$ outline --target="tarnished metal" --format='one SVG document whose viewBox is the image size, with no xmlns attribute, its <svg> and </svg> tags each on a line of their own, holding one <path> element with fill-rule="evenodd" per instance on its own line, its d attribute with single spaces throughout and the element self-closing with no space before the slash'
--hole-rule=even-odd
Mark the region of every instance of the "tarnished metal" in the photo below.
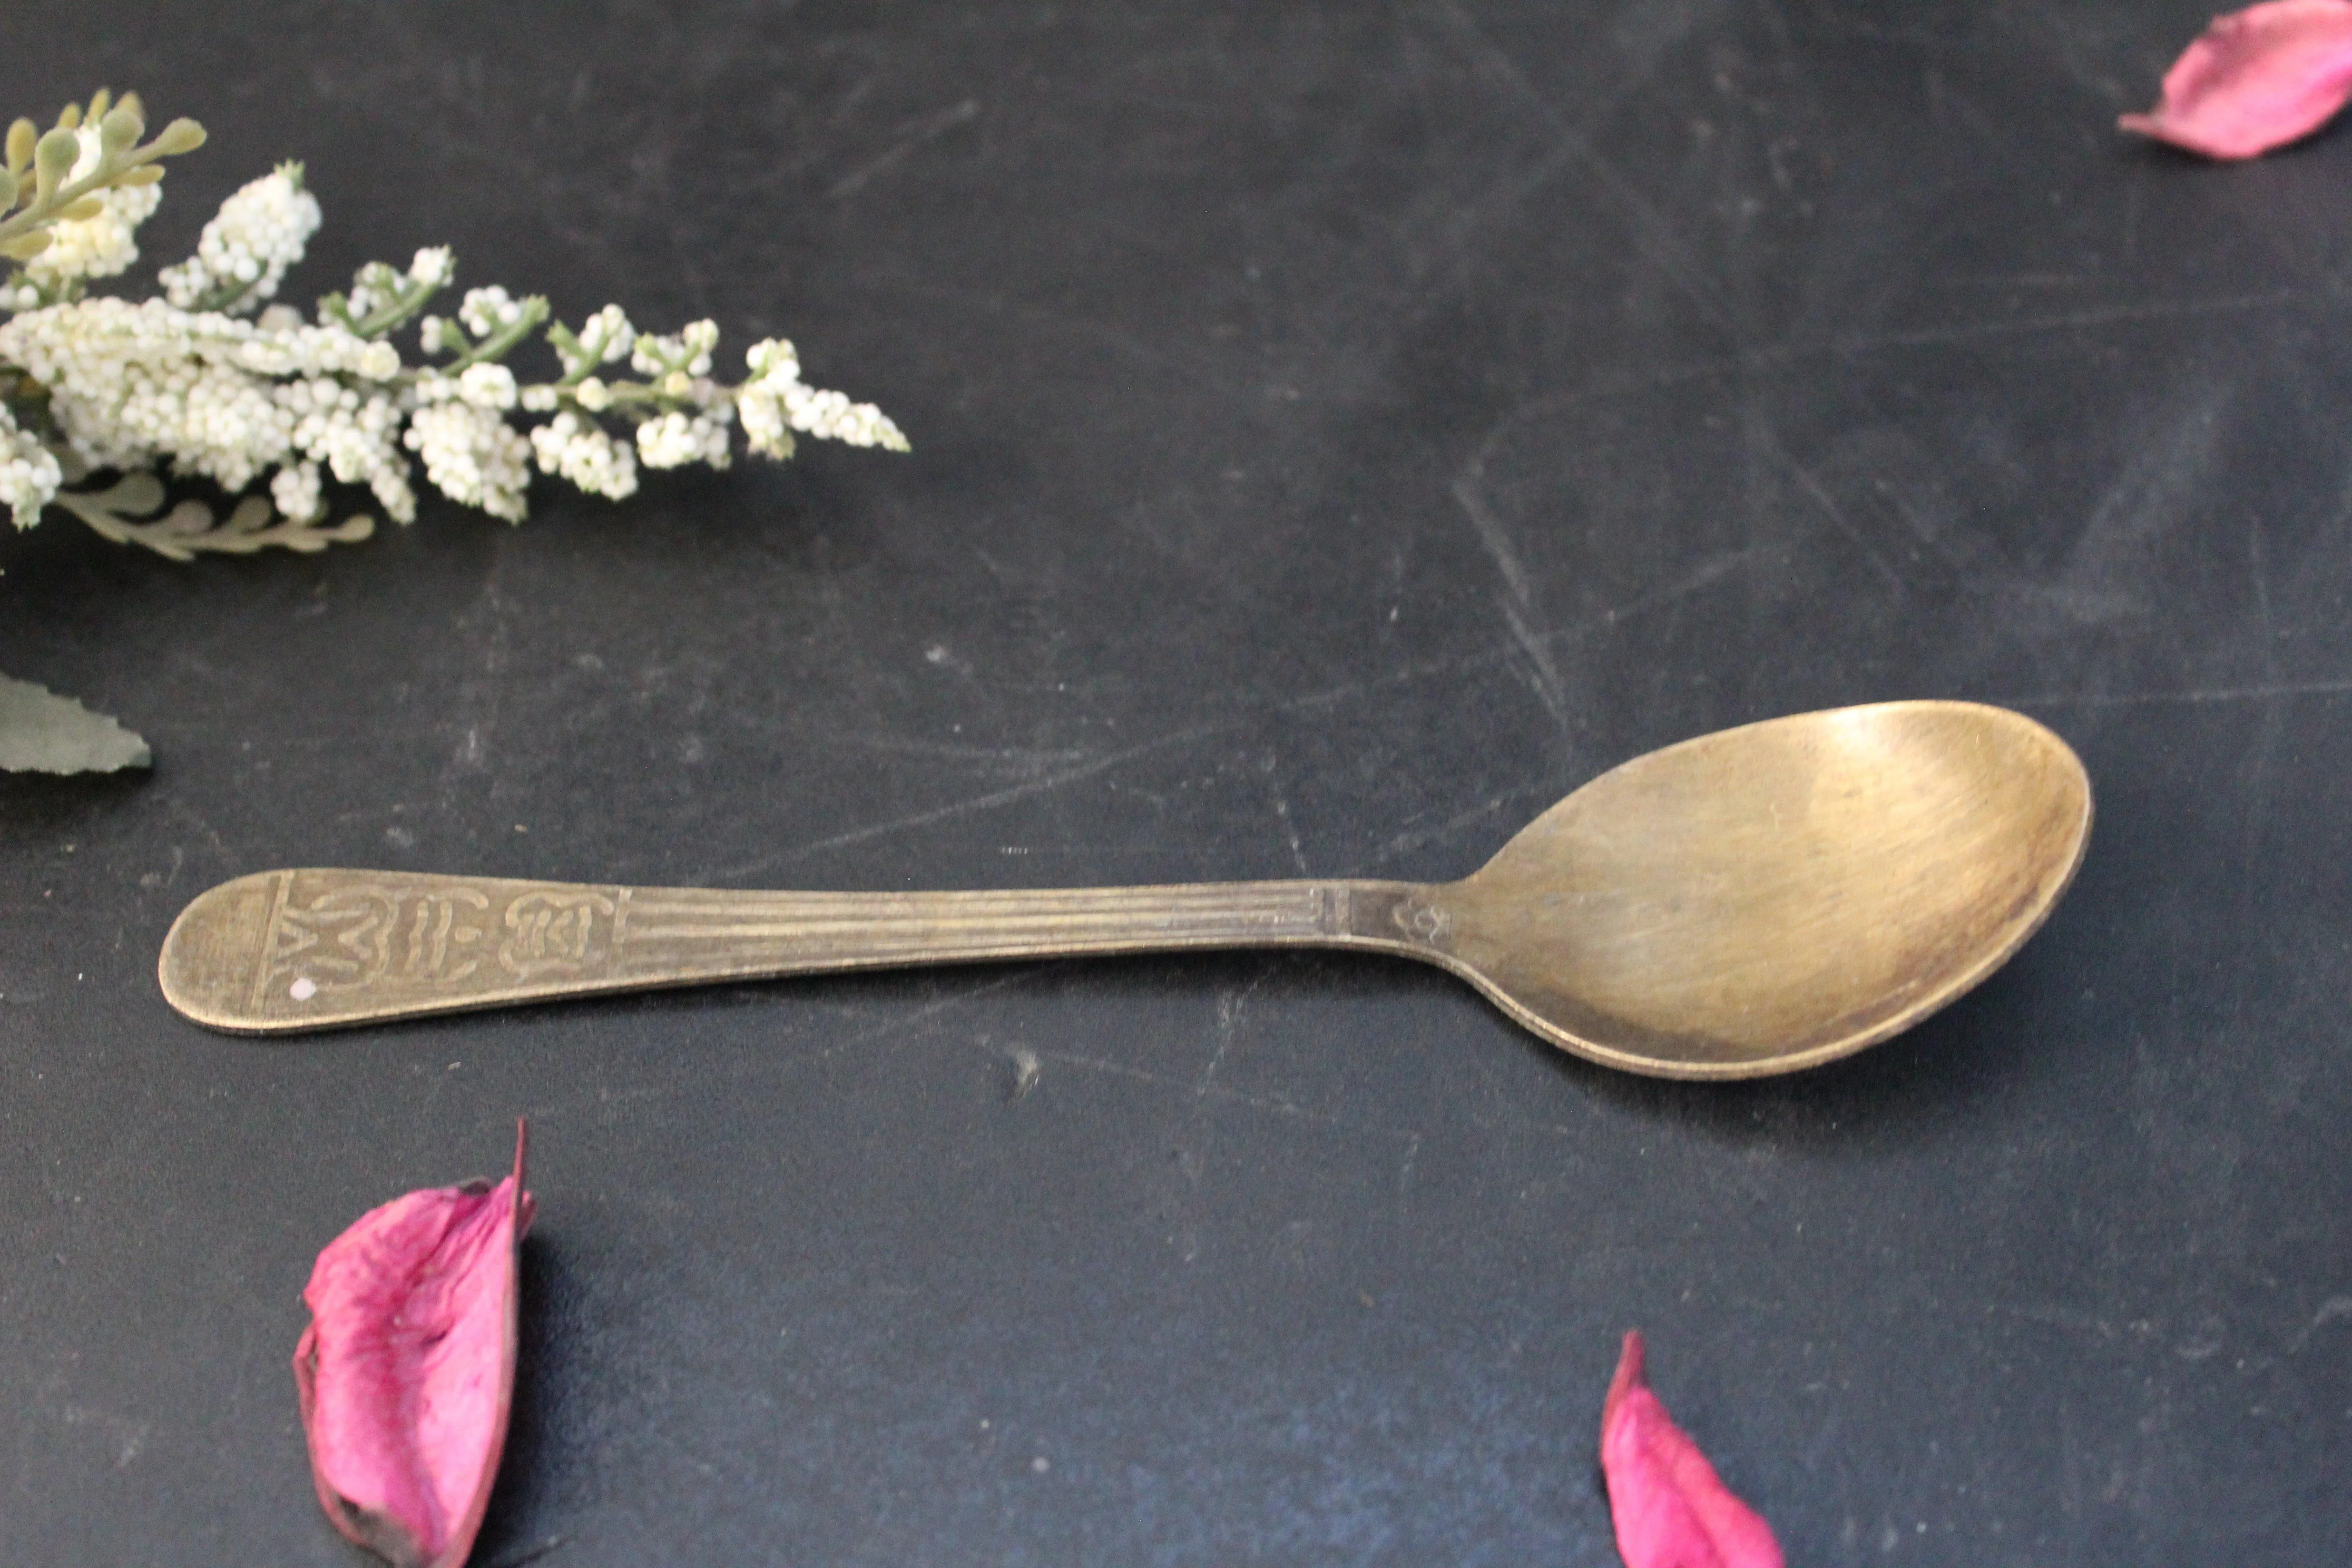
<svg viewBox="0 0 2352 1568">
<path fill-rule="evenodd" d="M 1367 949 L 1433 963 L 1465 978 L 1538 1036 L 1585 1058 L 1636 1072 L 1680 1078 L 1742 1078 L 1797 1069 L 1855 1051 L 1908 1026 L 1985 978 L 2038 927 L 2067 887 L 2086 847 L 2092 800 L 2082 764 L 2057 736 L 2021 714 L 1969 703 L 1910 701 L 1802 715 L 1717 732 L 1647 754 L 1597 778 L 1540 816 L 1469 878 L 1439 885 L 1339 880 L 982 892 L 803 893 L 632 888 L 341 869 L 283 869 L 240 878 L 198 896 L 166 936 L 159 973 L 170 1004 L 198 1023 L 233 1032 L 277 1034 L 608 992 L 914 964 L 1209 948 L 1307 946 Z"/>
</svg>

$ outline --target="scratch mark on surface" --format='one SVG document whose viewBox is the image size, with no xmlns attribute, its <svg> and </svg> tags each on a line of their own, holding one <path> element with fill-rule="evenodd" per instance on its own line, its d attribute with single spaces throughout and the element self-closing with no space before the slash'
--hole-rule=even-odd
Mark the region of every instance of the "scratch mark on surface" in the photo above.
<svg viewBox="0 0 2352 1568">
<path fill-rule="evenodd" d="M 894 271 L 886 275 L 864 274 L 844 282 L 847 289 L 896 299 L 924 299 L 1005 316 L 1041 331 L 1104 347 L 1154 370 L 1174 373 L 1201 386 L 1239 401 L 1244 391 L 1213 365 L 1203 363 L 1198 355 L 1170 353 L 1123 330 L 1002 296 L 936 283 Z"/>
<path fill-rule="evenodd" d="M 2163 704 L 2196 704 L 2271 700 L 2305 697 L 2326 698 L 2352 694 L 2352 678 L 2237 687 L 2220 687 L 2166 692 L 2103 694 L 2097 693 L 2046 693 L 1990 699 L 2011 707 L 2098 708 Z"/>
<path fill-rule="evenodd" d="M 152 1428 L 149 1423 L 129 1418 L 95 1407 L 68 1403 L 61 1412 L 67 1426 L 95 1428 L 113 1450 L 116 1468 L 128 1468 L 142 1452 Z"/>
<path fill-rule="evenodd" d="M 1205 1087 L 1184 1083 L 1156 1072 L 1118 1062 L 1056 1052 L 1045 1052 L 1044 1058 L 1074 1068 L 1165 1088 L 1199 1099 L 1209 1099 L 1262 1113 L 1315 1124 L 1416 1142 L 1423 1136 L 1418 1131 L 1359 1121 L 1307 1108 L 1278 1096 L 1255 1095 L 1213 1086 Z"/>
<path fill-rule="evenodd" d="M 2262 875 L 2261 853 L 2266 839 L 2272 805 L 2272 784 L 2278 750 L 2284 735 L 2285 714 L 2274 702 L 2260 709 L 2254 744 L 2251 747 L 2243 790 L 2247 802 L 2242 837 L 2239 928 L 2250 930 L 2259 926 L 2257 901 L 2267 879 Z M 2279 679 L 2275 627 L 2269 590 L 2266 535 L 2259 513 L 2249 518 L 2247 544 L 2264 684 L 2276 685 Z M 2241 967 L 2233 977 L 2230 1023 L 2233 1031 L 2242 1025 L 2257 983 L 2252 969 Z"/>
<path fill-rule="evenodd" d="M 2288 1346 L 2288 1354 L 2301 1351 L 2316 1331 L 2332 1322 L 2352 1319 L 2352 1295 L 2333 1296 L 2322 1305 L 2308 1324 L 2296 1334 Z"/>
<path fill-rule="evenodd" d="M 2167 321 L 2188 316 L 2235 312 L 2305 303 L 2314 297 L 2306 290 L 2276 289 L 2198 300 L 2163 300 L 2095 307 L 1997 321 L 1975 321 L 1916 329 L 1830 339 L 1814 345 L 1796 345 L 1762 352 L 1778 358 L 1822 353 L 1865 353 L 1883 348 L 1926 347 L 2019 335 L 2039 335 L 2114 324 Z"/>
<path fill-rule="evenodd" d="M 2118 1339 L 2127 1332 L 2141 1338 L 2152 1336 L 2158 1330 L 2153 1322 L 2142 1319 L 2122 1324 L 2077 1310 L 2053 1306 L 1990 1302 L 1984 1307 L 1986 1312 L 2110 1341 Z"/>
<path fill-rule="evenodd" d="M 1009 768 L 1034 769 L 1084 763 L 1090 754 L 1082 748 L 1022 748 L 943 742 L 920 738 L 883 735 L 844 735 L 833 738 L 833 744 L 882 753 L 930 757 L 948 761 L 995 763 Z"/>
<path fill-rule="evenodd" d="M 1626 618 L 1672 605 L 1709 587 L 1725 577 L 1754 564 L 1776 546 L 1759 545 L 1719 554 L 1681 579 L 1605 611 L 1596 625 L 1591 623 L 1547 635 L 1547 641 L 1564 637 L 1580 637 L 1591 630 L 1611 627 Z"/>
<path fill-rule="evenodd" d="M 1217 1035 L 1216 1043 L 1194 1089 L 1195 1099 L 1206 1100 L 1215 1086 L 1215 1078 L 1234 1041 L 1238 1019 L 1244 1004 L 1241 998 L 1232 994 L 1220 996 L 1217 1006 Z"/>
<path fill-rule="evenodd" d="M 1532 110 L 1559 147 L 1585 167 L 1606 194 L 1631 219 L 1639 253 L 1682 289 L 1715 323 L 1738 336 L 1735 310 L 1720 287 L 1694 261 L 1668 220 L 1613 163 L 1536 88 L 1516 64 L 1454 0 L 1441 0 L 1429 8 L 1440 16 L 1469 57 L 1472 70 Z"/>
<path fill-rule="evenodd" d="M 1041 1066 L 1037 1052 L 1026 1047 L 1018 1047 L 1008 1053 L 1015 1071 L 1011 1099 L 1020 1100 L 1033 1090 L 1040 1077 Z"/>
<path fill-rule="evenodd" d="M 955 127 L 977 119 L 982 106 L 977 99 L 968 99 L 910 124 L 894 145 L 836 182 L 827 193 L 827 200 L 839 201 L 856 194 L 870 181 L 898 165 L 919 148 Z"/>
<path fill-rule="evenodd" d="M 2259 514 L 2250 517 L 2248 546 L 2252 577 L 2257 612 L 2257 627 L 2261 641 L 2260 652 L 2266 681 L 2274 683 L 2279 676 L 2276 643 L 2278 636 L 2270 595 L 2266 534 Z"/>
<path fill-rule="evenodd" d="M 757 874 L 830 850 L 980 812 L 1056 790 L 1095 776 L 1129 761 L 1235 728 L 1237 721 L 1230 720 L 1192 727 L 1098 756 L 1087 763 L 1025 783 L 808 842 L 791 850 L 731 866 L 716 874 L 721 879 Z"/>
<path fill-rule="evenodd" d="M 2121 243 L 2121 258 L 2126 265 L 2138 259 L 2138 237 L 2144 189 L 2149 164 L 2145 161 L 2135 161 L 2132 175 L 2126 184 L 2126 199 Z"/>
<path fill-rule="evenodd" d="M 2095 624 L 2149 612 L 2158 550 L 2188 515 L 2216 458 L 2223 434 L 2221 415 L 2237 390 L 2229 384 L 2210 384 L 2179 398 L 2155 428 L 2139 428 L 2067 555 L 2063 570 L 2042 593 L 2066 614 L 2082 622 Z"/>
<path fill-rule="evenodd" d="M 841 1050 L 909 1034 L 939 1016 L 985 996 L 1029 980 L 1039 971 L 1037 965 L 1028 965 L 995 979 L 965 987 L 907 1014 L 897 1014 L 871 1028 L 830 1043 L 815 1053 L 820 1060 L 837 1055 Z"/>
<path fill-rule="evenodd" d="M 1679 363 L 1599 373 L 1576 388 L 1521 403 L 1499 418 L 1480 444 L 1473 462 L 1481 464 L 1499 448 L 1514 429 L 1530 421 L 1588 403 L 1630 397 L 1703 380 L 1730 377 L 1751 372 L 1792 369 L 1817 359 L 1863 356 L 1887 350 L 1903 350 L 2210 315 L 2235 314 L 2305 305 L 2320 297 L 2308 290 L 2274 289 L 2201 300 L 2148 301 L 1993 321 L 1976 320 L 1903 331 L 1822 336 L 1759 345 Z"/>
<path fill-rule="evenodd" d="M 1906 584 L 1900 573 L 1853 522 L 1818 478 L 1780 442 L 1776 433 L 1756 420 L 1756 432 L 1761 447 L 1780 465 L 1843 536 L 1858 550 L 1899 598 L 1905 595 Z"/>
<path fill-rule="evenodd" d="M 1540 650 L 1556 683 L 1558 671 L 1550 649 L 1615 627 L 1629 619 L 1698 594 L 1761 558 L 1772 546 L 1759 546 L 1717 555 L 1678 581 L 1566 626 L 1541 632 L 1519 625 L 1509 646 L 1472 656 L 1418 662 L 1383 675 L 1278 700 L 1096 756 L 1084 763 L 1024 783 L 877 823 L 869 824 L 719 869 L 689 873 L 698 883 L 711 884 L 755 876 L 842 847 L 986 811 L 1077 784 L 1133 761 L 1198 741 L 1241 731 L 1268 716 L 1303 712 L 1426 679 L 1475 673 Z M 1295 847 L 1305 870 L 1302 842 Z"/>
<path fill-rule="evenodd" d="M 1289 848 L 1295 867 L 1304 876 L 1311 873 L 1303 852 L 1303 842 L 1296 826 L 1281 774 L 1278 752 L 1269 748 L 1261 765 L 1267 777 L 1271 802 Z"/>
<path fill-rule="evenodd" d="M 1570 625 L 1533 635 L 1547 648 L 1614 628 L 1622 622 L 1697 594 L 1765 555 L 1773 546 L 1756 546 L 1718 555 L 1680 580 Z M 1271 705 L 1271 711 L 1287 713 L 1310 710 L 1428 679 L 1474 673 L 1508 661 L 1525 650 L 1516 644 L 1480 654 L 1416 663 L 1371 679 L 1353 681 L 1286 699 Z"/>
<path fill-rule="evenodd" d="M 1570 711 L 1560 674 L 1547 640 L 1529 626 L 1519 604 L 1505 597 L 1498 601 L 1513 639 L 1525 653 L 1534 670 L 1531 683 L 1540 701 L 1564 733 L 1571 728 Z"/>
<path fill-rule="evenodd" d="M 1025 963 L 1008 973 L 953 991 L 909 1012 L 895 1011 L 868 1027 L 850 1035 L 829 1038 L 805 1058 L 824 1062 L 848 1049 L 913 1034 L 935 1017 L 1036 977 L 1041 966 Z M 672 1100 L 684 1091 L 682 1086 L 660 1085 L 614 1092 L 601 1089 L 578 1091 L 552 1100 L 535 1101 L 523 1108 L 532 1121 L 552 1123 L 577 1111 L 605 1112 L 621 1106 Z M 867 1016 L 866 1009 L 841 1008 L 834 1016 L 845 1020 Z M 1017 1049 L 1009 1054 L 1018 1074 L 1024 1052 Z M 869 972 L 859 978 L 883 979 L 881 972 Z M 766 985 L 773 982 L 741 982 L 745 987 Z M 772 1053 L 762 1053 L 761 1064 L 773 1060 Z M 801 976 L 796 984 L 817 977 Z"/>
<path fill-rule="evenodd" d="M 1592 1136 L 1591 1127 L 1580 1128 L 1559 1122 L 1540 1121 L 1510 1113 L 1499 1114 L 1483 1113 L 1471 1116 L 1471 1125 L 1483 1131 L 1500 1131 L 1533 1133 L 1565 1140 L 1577 1146 L 1575 1152 L 1579 1153 L 1591 1146 Z"/>
<path fill-rule="evenodd" d="M 1360 862 L 1366 868 L 1390 863 L 1402 855 L 1447 839 L 1464 830 L 1494 818 L 1507 804 L 1551 790 L 1552 786 L 1548 782 L 1523 785 L 1503 793 L 1480 805 L 1432 827 L 1398 836 Z"/>
<path fill-rule="evenodd" d="M 582 1109 L 607 1112 L 634 1104 L 662 1101 L 675 1098 L 679 1089 L 667 1086 L 653 1086 L 617 1091 L 605 1088 L 580 1091 L 561 1100 L 537 1102 L 524 1108 L 532 1122 L 553 1125 L 561 1118 Z"/>
<path fill-rule="evenodd" d="M 1484 456 L 1474 458 L 1454 482 L 1452 489 L 1508 588 L 1513 600 L 1524 605 L 1531 601 L 1531 585 L 1507 531 L 1487 505 L 1477 487 L 1484 475 Z"/>
<path fill-rule="evenodd" d="M 1217 1043 L 1195 1087 L 1195 1100 L 1205 1100 L 1211 1096 L 1216 1076 L 1238 1036 L 1240 1023 L 1250 998 L 1264 983 L 1265 972 L 1262 971 L 1244 986 L 1220 995 L 1217 1005 Z"/>
</svg>

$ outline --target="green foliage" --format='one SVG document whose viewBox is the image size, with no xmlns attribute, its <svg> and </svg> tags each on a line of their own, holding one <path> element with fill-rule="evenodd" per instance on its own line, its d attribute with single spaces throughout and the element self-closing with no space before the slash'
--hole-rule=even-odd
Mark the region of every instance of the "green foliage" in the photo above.
<svg viewBox="0 0 2352 1568">
<path fill-rule="evenodd" d="M 0 676 L 0 770 L 59 773 L 113 771 L 151 765 L 152 756 L 146 742 L 110 718 L 89 711 L 77 700 L 52 693 L 41 686 Z"/>
<path fill-rule="evenodd" d="M 193 151 L 206 140 L 203 127 L 192 119 L 175 120 L 145 146 L 137 144 L 145 129 L 144 111 L 135 93 L 115 100 L 101 88 L 86 110 L 79 104 L 68 104 L 47 133 L 41 133 L 30 119 L 19 119 L 10 126 L 5 143 L 7 180 L 0 187 L 0 255 L 23 261 L 47 247 L 47 230 L 55 224 L 89 214 L 79 205 L 88 198 L 114 186 L 152 184 L 163 174 L 159 160 Z M 78 179 L 70 176 L 82 151 L 78 130 L 88 119 L 100 128 L 100 152 L 94 168 Z M 22 180 L 28 168 L 35 177 L 28 192 Z"/>
<path fill-rule="evenodd" d="M 373 536 L 373 520 L 363 512 L 331 526 L 322 517 L 309 520 L 278 518 L 269 500 L 257 495 L 245 498 L 222 520 L 203 501 L 190 498 L 164 511 L 165 486 L 152 473 L 133 472 L 102 491 L 59 490 L 50 503 L 67 509 L 102 536 L 117 543 L 140 545 L 173 561 L 191 562 L 200 553 L 247 554 L 275 547 L 312 554 L 333 543 L 355 542 Z"/>
</svg>

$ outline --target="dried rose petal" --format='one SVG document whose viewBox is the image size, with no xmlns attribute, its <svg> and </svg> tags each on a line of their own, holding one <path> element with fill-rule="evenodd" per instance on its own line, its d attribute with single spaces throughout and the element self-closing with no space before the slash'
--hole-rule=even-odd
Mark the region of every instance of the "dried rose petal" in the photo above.
<svg viewBox="0 0 2352 1568">
<path fill-rule="evenodd" d="M 365 1215 L 320 1253 L 303 1297 L 314 1318 L 297 1348 L 294 1367 L 316 1489 L 330 1520 L 344 1536 L 403 1568 L 459 1568 L 480 1527 L 506 1436 L 518 1342 L 520 1242 L 534 1210 L 523 1185 L 526 1130 L 519 1124 L 514 1173 L 495 1185 L 483 1181 L 408 1194 Z"/>
<path fill-rule="evenodd" d="M 1628 1568 L 1783 1568 L 1783 1556 L 1767 1523 L 1725 1487 L 1696 1444 L 1674 1422 L 1643 1378 L 1643 1343 L 1639 1332 L 1629 1331 L 1603 1411 L 1601 1454 L 1619 1551 Z"/>
<path fill-rule="evenodd" d="M 2269 0 L 2216 19 L 2166 73 L 2160 103 L 2151 113 L 2122 115 L 2119 127 L 2217 159 L 2247 159 L 2319 130 L 2352 96 L 2352 0 Z"/>
</svg>

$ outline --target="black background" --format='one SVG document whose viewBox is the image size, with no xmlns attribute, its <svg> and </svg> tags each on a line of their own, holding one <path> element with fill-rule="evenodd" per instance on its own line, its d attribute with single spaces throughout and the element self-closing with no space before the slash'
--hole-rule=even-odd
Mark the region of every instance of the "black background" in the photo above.
<svg viewBox="0 0 2352 1568">
<path fill-rule="evenodd" d="M 1594 1433 L 1620 1331 L 1643 1326 L 1665 1400 L 1803 1563 L 2330 1563 L 2352 1556 L 2352 1205 L 2347 698 L 2352 698 L 2352 132 L 2224 169 L 2119 137 L 2208 4 L 1641 0 L 1578 4 L 425 5 L 382 4 L 27 10 L 0 56 L 10 114 L 110 84 L 211 128 L 142 234 L 141 293 L 231 189 L 295 155 L 328 216 L 287 297 L 305 305 L 367 258 L 454 244 L 461 282 L 546 292 L 570 321 L 615 299 L 651 328 L 715 317 L 727 366 L 758 335 L 794 337 L 814 382 L 880 402 L 914 439 L 908 458 L 809 444 L 793 464 L 659 476 L 619 507 L 541 482 L 519 530 L 434 500 L 415 526 L 321 555 L 172 565 L 56 519 L 0 546 L 0 668 L 117 712 L 156 745 L 152 776 L 0 780 L 0 1559 L 16 1565 L 354 1563 L 311 1500 L 288 1368 L 310 1258 L 359 1212 L 403 1190 L 499 1171 L 527 1113 L 538 1192 L 515 1436 L 477 1563 L 592 1564 L 1613 1563 Z M 1252 955 L 971 969 L 653 995 L 268 1045 L 205 1035 L 165 1010 L 152 969 L 172 914 L 212 881 L 282 864 L 374 865 L 656 884 L 965 887 L 1466 871 L 1549 802 L 1616 761 L 1698 731 L 1808 708 L 1914 695 L 2004 701 L 2054 725 L 2090 767 L 2101 816 L 2083 877 L 2047 930 L 1976 995 L 1847 1065 L 1745 1088 L 1634 1081 L 1552 1052 L 1437 973 L 1349 955 Z"/>
</svg>

